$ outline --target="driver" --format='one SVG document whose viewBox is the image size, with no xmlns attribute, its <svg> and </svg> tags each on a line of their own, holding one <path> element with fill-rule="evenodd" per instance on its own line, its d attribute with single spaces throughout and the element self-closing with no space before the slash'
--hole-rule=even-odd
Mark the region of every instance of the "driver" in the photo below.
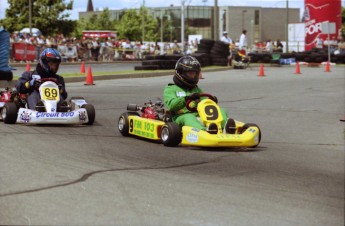
<svg viewBox="0 0 345 226">
<path fill-rule="evenodd" d="M 35 71 L 25 71 L 18 80 L 15 86 L 18 92 L 23 93 L 28 93 L 28 108 L 35 110 L 36 105 L 41 100 L 38 90 L 39 85 L 40 86 L 41 82 L 38 76 L 43 79 L 44 78 L 52 78 L 56 79 L 60 89 L 60 104 L 66 99 L 68 94 L 66 93 L 64 78 L 61 76 L 56 74 L 59 68 L 61 61 L 61 56 L 59 52 L 55 49 L 51 48 L 46 48 L 48 49 L 43 50 L 40 56 L 39 62 L 36 67 Z"/>
<path fill-rule="evenodd" d="M 186 101 L 189 99 L 194 100 L 190 103 L 196 106 L 200 99 L 200 93 L 203 93 L 202 89 L 197 86 L 201 70 L 201 66 L 197 59 L 191 56 L 184 56 L 178 60 L 175 67 L 175 73 L 173 79 L 174 84 L 170 83 L 164 88 L 164 92 L 163 96 L 165 105 L 168 109 L 172 116 L 172 120 L 180 126 L 189 126 L 197 128 L 201 130 L 205 130 L 212 134 L 216 134 L 218 131 L 217 125 L 215 123 L 211 123 L 207 128 L 197 119 L 198 113 L 196 112 L 190 112 L 186 107 Z M 227 133 L 231 133 L 231 121 L 227 122 L 227 114 L 224 109 L 220 108 L 223 119 L 222 125 L 222 129 Z M 213 98 L 217 101 L 216 97 Z"/>
</svg>

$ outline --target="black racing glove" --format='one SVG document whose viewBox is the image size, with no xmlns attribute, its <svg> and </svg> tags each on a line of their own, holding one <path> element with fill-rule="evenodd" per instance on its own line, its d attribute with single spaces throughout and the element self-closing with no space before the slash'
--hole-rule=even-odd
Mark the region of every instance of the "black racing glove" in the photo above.
<svg viewBox="0 0 345 226">
<path fill-rule="evenodd" d="M 216 96 L 213 96 L 215 104 L 216 103 L 218 103 L 218 100 Z"/>
<path fill-rule="evenodd" d="M 33 85 L 34 89 L 37 89 L 38 90 L 41 84 L 41 81 L 39 80 L 35 80 Z"/>
<path fill-rule="evenodd" d="M 200 99 L 200 94 L 198 93 L 193 93 L 190 95 L 185 97 L 185 101 L 190 100 L 188 99 L 192 100 L 195 100 Z"/>
</svg>

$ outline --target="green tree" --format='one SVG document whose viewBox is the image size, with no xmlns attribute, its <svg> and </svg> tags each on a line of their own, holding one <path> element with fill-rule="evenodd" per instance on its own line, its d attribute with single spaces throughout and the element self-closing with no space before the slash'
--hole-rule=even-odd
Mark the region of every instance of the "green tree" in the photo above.
<svg viewBox="0 0 345 226">
<path fill-rule="evenodd" d="M 117 29 L 120 38 L 127 38 L 131 40 L 143 40 L 143 32 L 145 36 L 144 39 L 146 41 L 158 41 L 158 37 L 157 28 L 158 24 L 157 19 L 150 16 L 145 8 L 141 7 L 138 13 L 135 9 L 127 10 L 123 15 L 120 20 L 116 26 L 116 31 Z"/>
<path fill-rule="evenodd" d="M 66 35 L 74 30 L 77 24 L 76 21 L 69 20 L 70 13 L 63 13 L 67 10 L 72 10 L 73 4 L 73 0 L 66 4 L 64 0 L 31 0 L 32 23 L 32 27 L 40 29 L 43 34 L 48 35 L 46 34 L 62 33 Z M 6 18 L 0 21 L 3 25 L 9 32 L 18 31 L 25 27 L 29 27 L 29 1 L 25 0 L 8 0 L 9 7 L 6 11 Z"/>
<path fill-rule="evenodd" d="M 98 13 L 93 13 L 91 16 L 87 17 L 82 17 L 78 22 L 78 28 L 76 28 L 77 32 L 84 30 L 114 30 L 115 28 L 115 20 L 112 20 L 111 17 L 110 12 L 108 8 L 105 8 L 102 12 Z"/>
</svg>

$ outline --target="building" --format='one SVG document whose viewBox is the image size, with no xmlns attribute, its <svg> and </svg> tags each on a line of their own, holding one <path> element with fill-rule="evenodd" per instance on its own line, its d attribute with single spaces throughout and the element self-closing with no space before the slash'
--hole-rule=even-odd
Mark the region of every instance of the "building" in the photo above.
<svg viewBox="0 0 345 226">
<path fill-rule="evenodd" d="M 218 29 L 215 33 L 214 19 L 214 6 L 185 6 L 185 26 L 191 33 L 201 35 L 205 39 L 212 39 L 221 37 L 223 31 L 228 31 L 230 37 L 234 40 L 239 39 L 243 29 L 247 29 L 247 34 L 248 44 L 251 45 L 255 42 L 261 42 L 269 39 L 274 40 L 286 40 L 288 28 L 287 23 L 300 23 L 300 9 L 296 8 L 289 8 L 288 14 L 286 8 L 243 7 L 223 6 L 218 8 L 218 14 L 216 18 L 218 18 Z M 168 29 L 171 33 L 181 34 L 181 6 L 173 6 L 169 7 L 158 7 L 146 8 L 150 15 L 154 16 L 160 21 L 165 20 L 170 21 L 169 26 L 161 26 L 162 31 L 166 32 Z M 111 18 L 113 19 L 120 20 L 121 16 L 127 9 L 120 10 L 110 10 Z M 93 12 L 79 12 L 79 18 L 86 18 L 93 14 L 98 14 L 102 12 L 96 10 Z M 164 42 L 172 42 L 172 34 L 170 38 L 165 36 L 163 39 Z"/>
</svg>

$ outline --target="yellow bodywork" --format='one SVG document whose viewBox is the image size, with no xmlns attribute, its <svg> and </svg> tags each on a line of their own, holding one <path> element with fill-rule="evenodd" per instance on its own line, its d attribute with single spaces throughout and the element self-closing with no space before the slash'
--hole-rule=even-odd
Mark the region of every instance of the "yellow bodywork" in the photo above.
<svg viewBox="0 0 345 226">
<path fill-rule="evenodd" d="M 249 127 L 244 133 L 240 134 L 227 134 L 221 133 L 215 134 L 211 134 L 205 131 L 197 129 L 192 127 L 184 126 L 182 129 L 183 138 L 181 144 L 184 145 L 189 146 L 212 147 L 251 147 L 256 146 L 259 142 L 259 129 L 255 126 Z M 236 121 L 237 132 L 243 123 Z"/>
<path fill-rule="evenodd" d="M 137 116 L 130 116 L 128 117 L 129 123 L 129 134 L 135 135 L 141 137 L 156 140 L 160 140 L 160 131 L 161 127 L 165 124 L 165 122 L 152 119 L 144 118 Z"/>
</svg>

